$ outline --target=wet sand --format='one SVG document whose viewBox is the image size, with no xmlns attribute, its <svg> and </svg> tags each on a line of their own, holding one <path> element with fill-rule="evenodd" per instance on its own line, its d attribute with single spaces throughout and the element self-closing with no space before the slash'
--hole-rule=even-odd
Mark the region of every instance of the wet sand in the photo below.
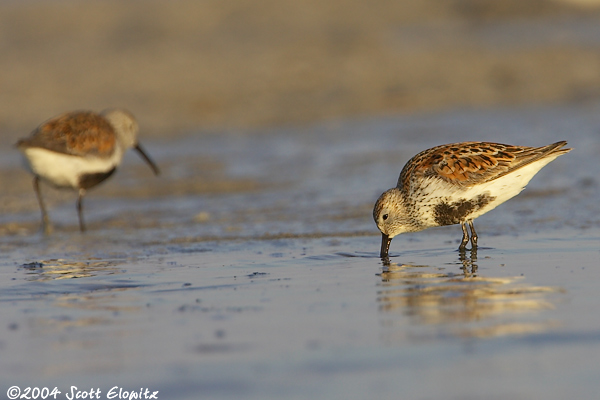
<svg viewBox="0 0 600 400">
<path fill-rule="evenodd" d="M 407 262 L 382 271 L 373 251 L 356 251 L 378 247 L 377 238 L 358 238 L 256 241 L 252 242 L 208 242 L 197 248 L 167 246 L 152 254 L 147 249 L 135 255 L 127 246 L 116 246 L 110 256 L 101 249 L 103 260 L 42 261 L 43 266 L 31 265 L 2 269 L 5 279 L 16 278 L 9 288 L 2 288 L 5 320 L 2 372 L 3 389 L 11 385 L 58 386 L 63 392 L 73 385 L 83 388 L 99 388 L 105 393 L 116 385 L 127 390 L 158 389 L 162 398 L 188 399 L 197 398 L 388 398 L 400 395 L 404 398 L 445 398 L 486 397 L 492 391 L 497 398 L 563 398 L 574 391 L 592 399 L 596 392 L 597 357 L 600 349 L 596 311 L 599 304 L 596 285 L 599 230 L 576 234 L 566 240 L 559 234 L 494 237 L 494 246 L 481 249 L 474 274 L 444 243 L 446 235 L 431 235 L 393 260 Z"/>
<path fill-rule="evenodd" d="M 341 121 L 304 127 L 189 136 L 166 142 L 147 140 L 146 147 L 164 171 L 157 179 L 137 157 L 129 154 L 117 175 L 89 195 L 86 212 L 90 232 L 78 234 L 74 197 L 44 188 L 53 200 L 49 211 L 57 232 L 47 239 L 37 232 L 40 217 L 32 190 L 14 191 L 20 210 L 2 216 L 0 301 L 5 323 L 0 333 L 0 384 L 4 390 L 13 385 L 58 387 L 64 394 L 71 386 L 100 388 L 104 396 L 112 388 L 159 390 L 161 398 L 390 398 L 462 398 L 475 397 L 561 399 L 573 392 L 592 398 L 596 392 L 597 358 L 600 354 L 600 326 L 596 317 L 600 301 L 597 288 L 600 233 L 598 167 L 600 105 L 581 107 L 539 107 Z M 567 138 L 574 151 L 545 167 L 522 194 L 477 220 L 480 250 L 460 255 L 456 250 L 461 234 L 458 225 L 395 237 L 391 247 L 392 265 L 382 265 L 378 255 L 380 237 L 371 219 L 371 208 L 379 193 L 393 185 L 404 162 L 415 153 L 438 142 L 500 138 L 508 143 L 544 144 Z M 1 159 L 10 164 L 19 158 L 6 150 Z M 31 180 L 14 169 L 15 179 Z"/>
<path fill-rule="evenodd" d="M 56 234 L 45 238 L 39 231 L 40 215 L 30 178 L 14 148 L 0 145 L 0 313 L 0 394 L 12 386 L 59 388 L 63 400 L 73 385 L 83 390 L 99 388 L 103 399 L 114 386 L 130 392 L 147 388 L 163 399 L 440 398 L 542 399 L 593 398 L 598 392 L 599 320 L 600 176 L 600 120 L 597 11 L 549 1 L 431 2 L 308 2 L 303 9 L 293 2 L 143 2 L 39 2 L 0 3 L 0 26 L 4 55 L 0 60 L 0 142 L 11 143 L 49 116 L 68 109 L 128 105 L 142 121 L 142 144 L 163 170 L 159 178 L 132 152 L 114 176 L 86 196 L 85 211 L 88 233 L 78 234 L 75 194 L 42 187 Z M 437 144 L 480 139 L 535 147 L 566 139 L 574 150 L 545 167 L 519 196 L 476 220 L 480 250 L 458 254 L 459 225 L 399 236 L 392 241 L 390 266 L 378 259 L 380 236 L 370 216 L 378 194 L 394 185 L 404 163 L 417 152 Z"/>
</svg>

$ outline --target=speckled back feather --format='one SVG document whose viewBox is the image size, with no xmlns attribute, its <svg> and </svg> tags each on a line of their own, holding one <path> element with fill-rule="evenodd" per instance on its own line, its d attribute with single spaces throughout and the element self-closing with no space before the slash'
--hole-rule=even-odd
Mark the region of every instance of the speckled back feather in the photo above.
<svg viewBox="0 0 600 400">
<path fill-rule="evenodd" d="M 21 140 L 17 143 L 17 147 L 38 147 L 65 154 L 79 156 L 95 156 L 104 157 L 109 156 L 114 152 L 116 145 L 116 134 L 110 123 L 102 116 L 94 112 L 82 111 L 77 111 L 60 115 L 43 123 L 34 131 L 30 137 Z"/>
<path fill-rule="evenodd" d="M 559 149 L 567 143 L 562 141 L 546 146 L 537 148 L 521 146 L 516 146 L 486 142 L 469 142 L 441 145 L 421 152 L 408 161 L 401 172 L 397 185 L 404 193 L 409 193 L 412 189 L 412 182 L 420 181 L 428 177 L 436 177 L 448 183 L 464 187 L 468 187 L 496 179 L 552 153 L 566 153 L 571 149 Z"/>
</svg>

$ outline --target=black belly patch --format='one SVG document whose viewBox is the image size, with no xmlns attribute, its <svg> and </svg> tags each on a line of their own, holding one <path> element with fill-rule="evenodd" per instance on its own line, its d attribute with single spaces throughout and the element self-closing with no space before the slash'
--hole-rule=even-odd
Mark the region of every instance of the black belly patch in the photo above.
<svg viewBox="0 0 600 400">
<path fill-rule="evenodd" d="M 444 202 L 440 203 L 434 207 L 434 218 L 437 224 L 441 226 L 457 224 L 465 222 L 468 218 L 468 216 L 484 207 L 495 199 L 497 197 L 482 194 L 471 200 L 462 199 L 453 203 L 446 203 Z"/>
<path fill-rule="evenodd" d="M 90 174 L 84 174 L 79 177 L 79 188 L 86 190 L 95 186 L 102 182 L 112 175 L 116 171 L 116 166 L 110 170 L 106 172 Z"/>
</svg>

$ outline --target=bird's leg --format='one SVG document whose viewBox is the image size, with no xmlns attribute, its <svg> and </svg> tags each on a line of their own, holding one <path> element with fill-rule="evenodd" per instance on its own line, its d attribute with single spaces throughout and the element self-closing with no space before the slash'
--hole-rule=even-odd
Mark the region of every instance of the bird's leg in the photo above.
<svg viewBox="0 0 600 400">
<path fill-rule="evenodd" d="M 82 204 L 83 198 L 86 192 L 85 189 L 79 189 L 79 193 L 77 202 L 77 206 L 79 221 L 80 231 L 83 232 L 86 230 L 83 217 L 83 208 Z"/>
<path fill-rule="evenodd" d="M 34 190 L 36 194 L 38 200 L 42 215 L 42 227 L 44 234 L 48 234 L 52 233 L 52 227 L 49 220 L 45 206 L 42 196 L 39 183 L 40 179 L 38 176 L 35 176 L 33 182 Z"/>
<path fill-rule="evenodd" d="M 464 251 L 466 248 L 467 243 L 469 242 L 469 238 L 468 231 L 466 225 L 466 223 L 461 224 L 463 235 L 460 246 L 459 247 L 459 251 Z"/>
<path fill-rule="evenodd" d="M 472 220 L 468 220 L 470 221 L 467 221 L 470 228 L 471 234 L 471 238 L 472 250 L 477 248 L 478 237 L 474 227 L 473 221 Z"/>
</svg>

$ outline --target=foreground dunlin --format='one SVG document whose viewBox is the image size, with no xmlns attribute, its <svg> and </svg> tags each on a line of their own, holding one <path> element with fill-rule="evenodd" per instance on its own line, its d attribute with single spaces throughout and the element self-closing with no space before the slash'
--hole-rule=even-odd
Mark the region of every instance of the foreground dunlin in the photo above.
<svg viewBox="0 0 600 400">
<path fill-rule="evenodd" d="M 17 146 L 23 153 L 34 176 L 34 187 L 42 213 L 42 223 L 44 232 L 49 233 L 51 228 L 39 185 L 40 179 L 56 187 L 78 190 L 79 194 L 77 203 L 80 231 L 86 231 L 82 213 L 82 201 L 86 191 L 102 182 L 113 174 L 121 162 L 124 154 L 130 148 L 135 148 L 156 174 L 159 175 L 159 169 L 147 155 L 137 141 L 138 125 L 133 115 L 127 111 L 120 109 L 109 109 L 98 113 L 86 111 L 78 111 L 62 114 L 43 123 L 27 138 L 18 141 Z"/>
<path fill-rule="evenodd" d="M 387 258 L 392 237 L 405 232 L 416 232 L 432 227 L 458 224 L 462 225 L 463 236 L 459 249 L 464 251 L 469 240 L 467 225 L 470 227 L 472 248 L 476 248 L 478 238 L 473 225 L 473 220 L 520 193 L 539 170 L 559 156 L 568 153 L 571 148 L 561 148 L 568 143 L 562 141 L 538 148 L 483 142 L 465 142 L 438 146 L 421 152 L 408 161 L 402 170 L 396 187 L 388 190 L 381 195 L 375 204 L 373 217 L 382 235 L 380 257 Z"/>
</svg>

